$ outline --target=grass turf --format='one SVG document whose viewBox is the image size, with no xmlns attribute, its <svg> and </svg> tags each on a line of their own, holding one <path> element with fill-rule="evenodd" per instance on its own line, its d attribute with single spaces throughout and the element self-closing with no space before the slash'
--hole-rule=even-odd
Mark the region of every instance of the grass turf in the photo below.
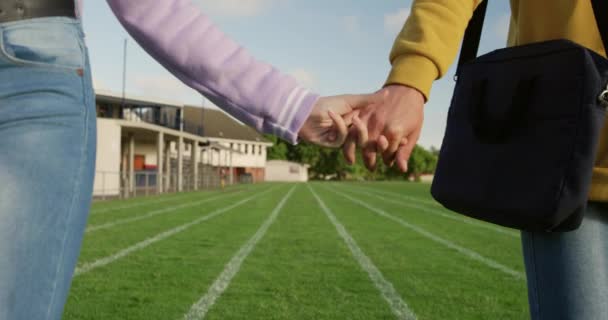
<svg viewBox="0 0 608 320">
<path fill-rule="evenodd" d="M 91 227 L 135 217 L 142 219 L 86 233 L 79 265 L 103 258 L 251 196 L 256 196 L 250 201 L 120 258 L 108 264 L 74 278 L 63 319 L 181 319 L 206 292 L 241 246 L 254 234 L 293 185 L 283 184 L 264 184 L 217 191 L 170 195 L 95 204 L 88 223 Z M 347 195 L 441 238 L 522 274 L 523 269 L 519 239 L 514 231 L 497 232 L 474 223 L 465 223 L 457 216 L 434 203 L 428 192 L 428 185 L 408 183 L 311 183 L 310 185 L 419 319 L 528 319 L 525 280 L 510 275 L 377 214 L 343 196 Z M 244 261 L 239 271 L 207 314 L 206 319 L 395 319 L 395 315 L 367 274 L 359 265 L 307 187 L 300 183 L 263 238 Z M 454 215 L 452 219 L 436 214 L 430 214 L 425 210 L 434 210 L 444 215 Z M 163 209 L 168 209 L 159 214 L 148 215 Z"/>
</svg>

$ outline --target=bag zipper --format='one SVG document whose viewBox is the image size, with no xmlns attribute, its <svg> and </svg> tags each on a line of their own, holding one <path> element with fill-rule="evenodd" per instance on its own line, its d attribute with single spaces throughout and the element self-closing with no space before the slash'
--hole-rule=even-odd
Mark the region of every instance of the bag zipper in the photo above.
<svg viewBox="0 0 608 320">
<path fill-rule="evenodd" d="M 608 108 L 608 83 L 607 85 L 603 92 L 599 95 L 598 100 L 603 108 Z"/>
</svg>

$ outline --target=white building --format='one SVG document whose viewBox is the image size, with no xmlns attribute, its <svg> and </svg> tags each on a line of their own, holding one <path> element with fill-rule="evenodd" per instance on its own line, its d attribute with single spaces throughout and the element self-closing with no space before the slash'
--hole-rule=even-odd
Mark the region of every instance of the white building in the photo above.
<svg viewBox="0 0 608 320">
<path fill-rule="evenodd" d="M 123 98 L 119 95 L 99 91 L 96 96 L 98 133 L 98 140 L 94 196 L 99 197 L 129 196 L 135 194 L 161 193 L 171 191 L 194 190 L 207 187 L 218 186 L 222 180 L 227 184 L 240 181 L 247 182 L 263 182 L 266 162 L 266 148 L 273 146 L 254 130 L 232 119 L 221 111 L 185 106 L 175 103 L 131 97 Z"/>
<path fill-rule="evenodd" d="M 265 181 L 286 182 L 308 182 L 308 171 L 309 165 L 292 162 L 281 160 L 271 160 L 266 162 Z"/>
<path fill-rule="evenodd" d="M 264 172 L 266 165 L 267 149 L 273 145 L 266 140 L 255 130 L 238 122 L 223 112 L 219 110 L 188 106 L 184 107 L 184 131 L 202 135 L 213 145 L 221 146 L 223 150 L 220 150 L 214 161 L 214 156 L 209 154 L 205 156 L 212 158 L 205 163 L 212 163 L 217 166 L 217 158 L 222 159 L 231 155 L 230 164 L 233 169 L 232 175 L 238 180 L 251 178 L 255 182 L 260 182 L 264 181 Z M 202 123 L 202 127 L 197 127 L 198 123 Z"/>
</svg>

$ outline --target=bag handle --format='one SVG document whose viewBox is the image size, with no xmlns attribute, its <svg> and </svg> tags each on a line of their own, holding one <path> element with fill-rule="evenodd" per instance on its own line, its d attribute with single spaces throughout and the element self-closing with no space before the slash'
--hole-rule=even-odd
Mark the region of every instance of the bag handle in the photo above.
<svg viewBox="0 0 608 320">
<path fill-rule="evenodd" d="M 467 62 L 476 58 L 482 30 L 483 24 L 487 9 L 487 4 L 489 0 L 482 0 L 474 12 L 465 32 L 456 74 L 458 75 L 462 65 Z M 604 47 L 608 54 L 608 0 L 591 0 L 593 10 L 596 21 L 602 40 Z"/>
</svg>

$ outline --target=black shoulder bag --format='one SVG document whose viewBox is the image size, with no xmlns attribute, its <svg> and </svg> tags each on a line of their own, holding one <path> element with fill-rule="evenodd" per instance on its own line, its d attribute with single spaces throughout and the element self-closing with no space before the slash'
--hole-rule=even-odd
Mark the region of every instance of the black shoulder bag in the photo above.
<svg viewBox="0 0 608 320">
<path fill-rule="evenodd" d="M 592 51 L 568 40 L 555 40 L 501 49 L 476 58 L 477 51 L 487 4 L 487 0 L 478 6 L 466 30 L 457 72 L 455 89 L 448 115 L 447 126 L 431 191 L 434 198 L 447 208 L 468 216 L 504 226 L 530 231 L 568 231 L 578 228 L 581 223 L 586 205 L 599 136 L 604 123 L 608 97 L 608 60 Z M 608 49 L 608 3 L 604 0 L 591 0 L 604 47 Z"/>
</svg>

